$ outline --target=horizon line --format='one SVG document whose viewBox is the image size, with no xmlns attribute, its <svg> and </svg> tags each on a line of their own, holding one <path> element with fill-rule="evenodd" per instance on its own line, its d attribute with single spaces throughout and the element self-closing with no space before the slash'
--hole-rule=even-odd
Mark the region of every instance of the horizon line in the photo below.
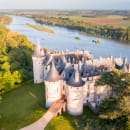
<svg viewBox="0 0 130 130">
<path fill-rule="evenodd" d="M 68 11 L 66 10 L 70 11 L 72 10 L 85 11 L 130 11 L 130 9 L 0 9 L 1 10 L 56 10 L 63 11 L 61 10 L 66 11 L 64 10 Z"/>
</svg>

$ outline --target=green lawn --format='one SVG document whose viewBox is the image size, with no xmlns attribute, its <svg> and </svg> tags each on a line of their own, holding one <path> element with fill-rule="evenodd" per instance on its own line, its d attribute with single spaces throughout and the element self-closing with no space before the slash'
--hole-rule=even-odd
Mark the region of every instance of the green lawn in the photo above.
<svg viewBox="0 0 130 130">
<path fill-rule="evenodd" d="M 43 84 L 39 85 L 35 85 L 32 83 L 29 84 L 24 86 L 16 89 L 10 92 L 4 96 L 1 104 L 0 105 L 0 128 L 4 128 L 4 130 L 16 130 L 29 124 L 35 121 L 41 117 L 44 114 L 45 110 L 44 104 L 45 100 L 44 95 L 44 89 Z"/>
<path fill-rule="evenodd" d="M 0 105 L 0 128 L 3 128 L 3 130 L 18 130 L 18 129 L 30 124 L 35 121 L 39 119 L 46 111 L 47 110 L 45 107 L 45 101 L 44 86 L 43 84 L 37 85 L 32 84 L 34 83 L 30 83 L 26 85 L 25 85 L 22 87 L 16 89 L 8 93 L 4 96 L 1 104 Z M 85 115 L 86 116 L 89 118 L 97 118 L 95 114 L 93 114 L 86 106 L 84 109 L 84 114 L 80 116 L 74 117 L 76 116 L 72 116 L 64 112 L 62 116 L 58 116 L 52 119 L 46 128 L 46 130 L 75 130 L 77 129 L 75 123 L 78 119 L 82 119 Z"/>
<path fill-rule="evenodd" d="M 70 115 L 66 112 L 61 115 L 63 116 L 58 116 L 52 119 L 48 125 L 47 126 L 45 130 L 76 130 L 78 129 L 76 125 L 76 122 L 85 118 L 86 120 L 86 118 L 91 119 L 98 119 L 97 115 L 94 114 L 89 108 L 85 107 L 84 108 L 84 113 L 82 115 L 78 116 L 72 116 Z"/>
</svg>

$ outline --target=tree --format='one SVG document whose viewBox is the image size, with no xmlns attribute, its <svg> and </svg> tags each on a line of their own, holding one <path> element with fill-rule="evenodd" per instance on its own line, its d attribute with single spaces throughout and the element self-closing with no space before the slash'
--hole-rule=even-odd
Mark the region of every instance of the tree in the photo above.
<svg viewBox="0 0 130 130">
<path fill-rule="evenodd" d="M 9 71 L 10 70 L 10 66 L 9 62 L 4 62 L 1 67 L 1 69 L 5 71 Z"/>
<path fill-rule="evenodd" d="M 21 73 L 18 71 L 14 71 L 13 74 L 13 76 L 15 84 L 18 84 L 22 82 L 22 80 Z"/>
<path fill-rule="evenodd" d="M 116 124 L 117 126 L 124 127 L 128 127 L 129 129 L 130 119 L 130 74 L 124 72 L 119 70 L 114 69 L 112 72 L 104 73 L 99 80 L 98 82 L 97 80 L 97 84 L 106 84 L 112 87 L 112 95 L 108 98 L 105 99 L 101 104 L 99 108 L 99 116 L 100 118 L 108 121 L 112 123 L 110 124 Z"/>
</svg>

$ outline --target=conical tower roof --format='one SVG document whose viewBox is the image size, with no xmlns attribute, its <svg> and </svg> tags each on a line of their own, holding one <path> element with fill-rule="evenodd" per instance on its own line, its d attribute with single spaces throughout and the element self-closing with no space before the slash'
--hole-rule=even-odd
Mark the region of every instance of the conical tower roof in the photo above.
<svg viewBox="0 0 130 130">
<path fill-rule="evenodd" d="M 86 61 L 85 61 L 82 66 L 82 71 L 84 77 L 86 74 L 87 69 L 87 65 Z"/>
<path fill-rule="evenodd" d="M 52 61 L 51 68 L 49 72 L 48 73 L 46 80 L 50 82 L 54 82 L 60 80 L 61 78 L 59 74 L 59 73 L 56 68 L 53 60 Z"/>
<path fill-rule="evenodd" d="M 62 59 L 63 63 L 66 63 L 67 62 L 65 56 L 63 56 Z"/>
<path fill-rule="evenodd" d="M 72 75 L 68 81 L 67 84 L 75 87 L 82 87 L 83 86 L 85 82 L 81 79 L 81 76 L 78 70 L 74 70 L 73 74 Z"/>
<path fill-rule="evenodd" d="M 128 60 L 126 56 L 123 60 L 123 63 L 126 64 L 127 64 Z"/>
<path fill-rule="evenodd" d="M 128 70 L 126 64 L 124 64 L 122 69 L 124 72 L 128 72 Z"/>
<path fill-rule="evenodd" d="M 34 56 L 41 56 L 41 47 L 40 42 L 37 42 L 36 46 L 35 44 L 35 49 Z"/>
</svg>

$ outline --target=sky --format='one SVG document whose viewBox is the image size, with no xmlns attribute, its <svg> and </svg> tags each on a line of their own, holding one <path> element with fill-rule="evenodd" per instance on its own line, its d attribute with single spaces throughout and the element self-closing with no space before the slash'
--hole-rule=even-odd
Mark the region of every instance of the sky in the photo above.
<svg viewBox="0 0 130 130">
<path fill-rule="evenodd" d="M 120 10 L 130 10 L 130 0 L 0 0 L 0 9 L 100 9 L 98 10 L 102 9 L 109 10 L 109 9 Z"/>
</svg>

